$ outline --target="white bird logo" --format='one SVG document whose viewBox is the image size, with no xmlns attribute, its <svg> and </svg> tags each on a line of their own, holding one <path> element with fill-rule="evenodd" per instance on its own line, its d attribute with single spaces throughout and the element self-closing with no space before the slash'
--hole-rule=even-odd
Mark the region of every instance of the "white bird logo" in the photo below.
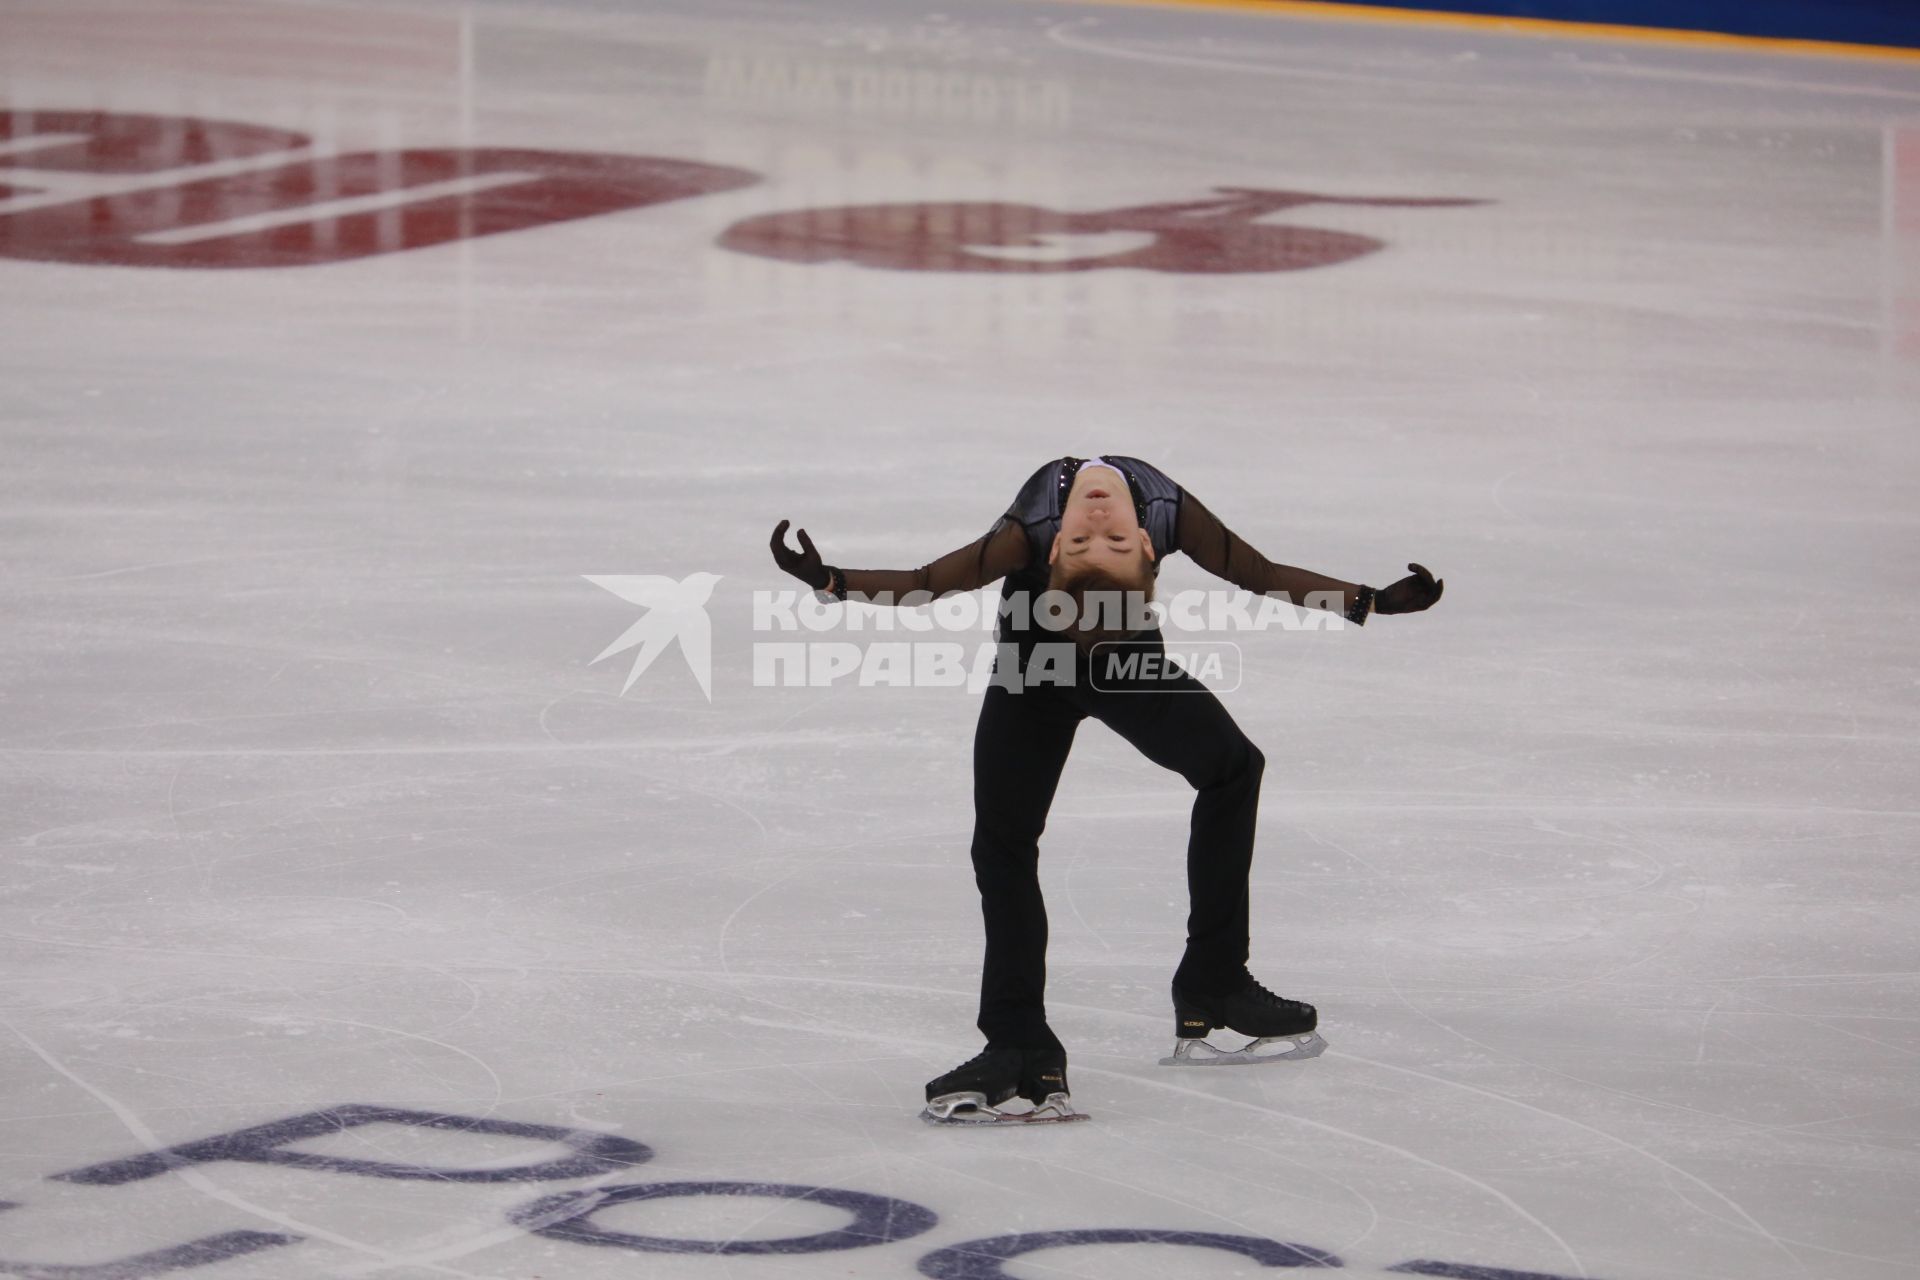
<svg viewBox="0 0 1920 1280">
<path fill-rule="evenodd" d="M 649 611 L 592 660 L 591 664 L 638 645 L 633 665 L 622 688 L 623 696 L 663 650 L 678 638 L 682 652 L 707 699 L 711 703 L 711 625 L 705 607 L 722 575 L 698 572 L 678 581 L 661 575 L 582 575 L 590 582 Z"/>
</svg>

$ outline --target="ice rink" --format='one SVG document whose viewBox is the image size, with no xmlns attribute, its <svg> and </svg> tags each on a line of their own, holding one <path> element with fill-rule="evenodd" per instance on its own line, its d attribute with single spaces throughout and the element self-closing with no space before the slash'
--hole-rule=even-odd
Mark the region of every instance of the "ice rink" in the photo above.
<svg viewBox="0 0 1920 1280">
<path fill-rule="evenodd" d="M 389 5 L 0 1 L 0 1274 L 48 1280 L 219 1278 L 1222 1280 L 1290 1264 L 1483 1280 L 1897 1280 L 1920 1273 L 1919 759 L 1920 61 L 1067 0 L 675 0 Z M 1246 633 L 1227 707 L 1268 757 L 1254 876 L 1254 973 L 1320 1008 L 1326 1056 L 1243 1071 L 1166 1070 L 1190 790 L 1095 724 L 1082 729 L 1041 849 L 1052 924 L 1050 1007 L 1088 1123 L 981 1133 L 920 1123 L 922 1082 L 972 1054 L 981 929 L 968 857 L 975 688 L 869 679 L 769 684 L 769 644 L 937 641 L 939 636 L 757 628 L 753 593 L 793 589 L 767 555 L 768 530 L 792 517 L 837 565 L 911 568 L 982 533 L 1042 461 L 1105 451 L 1154 461 L 1273 559 L 1383 585 L 1417 559 L 1448 582 L 1436 610 L 1345 629 Z M 596 661 L 645 611 L 586 576 L 719 577 L 705 608 L 635 676 L 633 649 Z M 1176 558 L 1162 592 L 1208 582 Z"/>
</svg>

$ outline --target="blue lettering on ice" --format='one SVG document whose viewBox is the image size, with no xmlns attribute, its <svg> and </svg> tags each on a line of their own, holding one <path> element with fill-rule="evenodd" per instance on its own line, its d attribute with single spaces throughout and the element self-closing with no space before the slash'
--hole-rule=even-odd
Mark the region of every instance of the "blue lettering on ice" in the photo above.
<svg viewBox="0 0 1920 1280">
<path fill-rule="evenodd" d="M 113 1187 L 203 1163 L 233 1161 L 381 1178 L 466 1183 L 489 1183 L 594 1177 L 632 1168 L 651 1160 L 653 1151 L 641 1142 L 590 1130 L 350 1103 L 52 1176 L 68 1183 Z M 851 1190 L 756 1182 L 675 1182 L 608 1186 L 551 1194 L 510 1212 L 512 1224 L 545 1238 L 646 1252 L 721 1255 L 792 1255 L 853 1249 L 907 1240 L 931 1230 L 940 1221 L 933 1211 L 913 1202 Z M 1318 1248 L 1249 1236 L 1155 1229 L 1080 1229 L 1017 1234 L 981 1239 L 937 1250 L 920 1259 L 918 1270 L 930 1280 L 1009 1280 L 1006 1263 L 1031 1252 L 1077 1246 L 1151 1244 L 1208 1248 L 1234 1253 L 1266 1267 L 1341 1267 L 1340 1258 Z M 780 1239 L 711 1241 L 641 1235 L 604 1228 L 591 1221 L 598 1212 L 615 1205 L 691 1195 L 802 1200 L 844 1210 L 853 1220 L 837 1230 Z M 561 1159 L 504 1168 L 457 1168 L 344 1158 L 287 1150 L 288 1145 L 371 1124 L 392 1124 L 557 1143 L 572 1152 Z M 301 1242 L 297 1235 L 236 1230 L 110 1261 L 84 1264 L 0 1260 L 0 1275 L 29 1280 L 135 1280 L 224 1261 Z M 1385 1269 L 1389 1272 L 1448 1280 L 1568 1280 L 1562 1276 L 1472 1264 L 1414 1259 Z M 21 1208 L 17 1202 L 0 1201 L 0 1212 Z"/>
<path fill-rule="evenodd" d="M 167 1272 L 213 1264 L 271 1248 L 298 1243 L 302 1237 L 243 1231 L 207 1237 L 191 1242 L 96 1264 L 49 1264 L 0 1260 L 0 1273 L 26 1280 L 139 1280 Z"/>
<path fill-rule="evenodd" d="M 1547 1273 L 1527 1272 L 1474 1264 L 1462 1264 L 1423 1260 L 1415 1260 L 1394 1265 L 1385 1269 L 1390 1272 L 1442 1277 L 1446 1280 L 1567 1280 L 1567 1278 Z"/>
<path fill-rule="evenodd" d="M 751 1182 L 679 1182 L 619 1185 L 564 1193 L 544 1198 L 509 1213 L 512 1222 L 540 1236 L 577 1243 L 652 1252 L 727 1255 L 790 1255 L 851 1249 L 907 1239 L 929 1231 L 939 1220 L 934 1212 L 911 1202 L 850 1190 Z M 602 1228 L 591 1221 L 594 1214 L 613 1205 L 680 1196 L 723 1196 L 805 1200 L 845 1210 L 854 1215 L 851 1223 L 835 1231 L 778 1239 L 711 1241 L 637 1235 Z"/>
<path fill-rule="evenodd" d="M 137 1280 L 171 1271 L 211 1264 L 276 1247 L 298 1243 L 302 1237 L 245 1231 L 238 1231 L 207 1237 L 183 1244 L 95 1264 L 34 1263 L 0 1259 L 0 1274 L 31 1280 Z M 0 1211 L 20 1206 L 13 1202 L 0 1202 Z"/>
<path fill-rule="evenodd" d="M 1087 1245 L 1149 1243 L 1218 1249 L 1238 1254 L 1268 1267 L 1340 1267 L 1340 1260 L 1332 1254 L 1308 1246 L 1284 1243 L 1258 1237 L 1194 1232 L 1127 1229 L 1093 1229 L 1026 1233 L 978 1240 L 952 1246 L 927 1255 L 919 1262 L 919 1271 L 931 1280 L 1010 1280 L 1003 1264 L 1016 1257 L 1039 1250 Z"/>
<path fill-rule="evenodd" d="M 184 1144 L 131 1158 L 99 1164 L 53 1176 L 62 1181 L 91 1185 L 117 1185 L 153 1177 L 173 1169 L 217 1161 L 235 1161 L 392 1179 L 480 1183 L 569 1179 L 620 1171 L 647 1162 L 653 1153 L 646 1145 L 616 1135 L 562 1127 L 366 1105 L 351 1104 L 305 1114 Z M 379 1122 L 485 1135 L 509 1136 L 561 1143 L 574 1153 L 561 1159 L 507 1168 L 463 1169 L 336 1157 L 281 1149 L 288 1144 Z"/>
</svg>

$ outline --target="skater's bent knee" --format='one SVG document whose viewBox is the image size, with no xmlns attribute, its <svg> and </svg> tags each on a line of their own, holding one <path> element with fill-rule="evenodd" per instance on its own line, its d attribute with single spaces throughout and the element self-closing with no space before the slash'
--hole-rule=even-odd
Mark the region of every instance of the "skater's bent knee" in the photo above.
<svg viewBox="0 0 1920 1280">
<path fill-rule="evenodd" d="M 976 825 L 971 843 L 971 853 L 974 861 L 993 863 L 1001 862 L 1030 863 L 1037 857 L 1040 827 L 1018 828 L 980 823 Z"/>
<path fill-rule="evenodd" d="M 1230 744 L 1221 752 L 1212 756 L 1197 772 L 1190 771 L 1185 775 L 1195 788 L 1202 791 L 1233 788 L 1258 787 L 1264 771 L 1265 756 L 1251 741 L 1242 738 L 1238 744 Z"/>
<path fill-rule="evenodd" d="M 1249 740 L 1242 738 L 1239 750 L 1231 750 L 1223 762 L 1222 772 L 1210 783 L 1201 783 L 1202 789 L 1213 788 L 1227 788 L 1258 787 L 1264 771 L 1265 757 L 1258 747 Z"/>
</svg>

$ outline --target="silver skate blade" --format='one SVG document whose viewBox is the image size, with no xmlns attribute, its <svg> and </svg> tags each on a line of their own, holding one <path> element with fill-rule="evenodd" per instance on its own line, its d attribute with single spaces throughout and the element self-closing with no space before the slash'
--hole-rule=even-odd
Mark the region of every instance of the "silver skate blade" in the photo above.
<svg viewBox="0 0 1920 1280">
<path fill-rule="evenodd" d="M 1006 1112 L 985 1105 L 984 1095 L 975 1092 L 941 1096 L 929 1103 L 920 1116 L 928 1124 L 948 1126 L 983 1126 L 1061 1123 L 1087 1120 L 1088 1114 L 1075 1110 L 1068 1094 L 1052 1093 L 1040 1104 L 1025 1112 Z"/>
<path fill-rule="evenodd" d="M 990 1123 L 999 1113 L 987 1104 L 984 1093 L 972 1091 L 947 1094 L 930 1100 L 922 1114 L 922 1118 L 934 1123 Z"/>
<path fill-rule="evenodd" d="M 1158 1060 L 1161 1066 L 1241 1066 L 1310 1059 L 1320 1056 L 1328 1046 L 1316 1031 L 1293 1036 L 1259 1038 L 1238 1050 L 1222 1050 L 1201 1039 L 1178 1039 L 1173 1055 Z"/>
</svg>

